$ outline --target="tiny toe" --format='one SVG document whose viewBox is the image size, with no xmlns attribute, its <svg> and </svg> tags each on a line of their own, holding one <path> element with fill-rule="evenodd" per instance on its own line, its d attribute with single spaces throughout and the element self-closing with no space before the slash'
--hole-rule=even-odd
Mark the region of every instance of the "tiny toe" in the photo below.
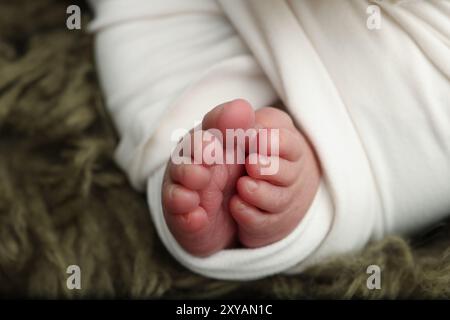
<svg viewBox="0 0 450 320">
<path fill-rule="evenodd" d="M 193 210 L 187 213 L 183 214 L 173 215 L 169 218 L 170 224 L 173 228 L 172 232 L 176 234 L 181 234 L 186 235 L 186 233 L 191 234 L 195 233 L 202 230 L 206 226 L 208 222 L 208 217 L 206 211 L 202 207 L 198 207 Z"/>
<path fill-rule="evenodd" d="M 176 147 L 176 151 L 172 155 L 172 164 L 199 164 L 207 166 L 223 163 L 223 150 L 221 132 L 217 129 L 210 129 L 206 130 L 195 130 L 184 136 Z M 182 153 L 182 156 L 178 155 Z"/>
<path fill-rule="evenodd" d="M 172 164 L 170 168 L 170 172 L 172 180 L 180 184 L 189 189 L 194 190 L 199 190 L 205 188 L 208 184 L 210 180 L 211 176 L 209 169 L 201 165 L 197 164 L 182 164 Z"/>
<path fill-rule="evenodd" d="M 278 156 L 287 160 L 293 161 L 297 161 L 302 154 L 302 149 L 304 145 L 304 139 L 302 139 L 301 135 L 290 129 L 282 128 L 263 128 L 258 130 L 258 153 L 266 155 Z"/>
<path fill-rule="evenodd" d="M 263 212 L 259 209 L 253 206 L 246 202 L 240 197 L 238 195 L 234 195 L 230 200 L 229 206 L 231 214 L 237 223 L 243 228 L 247 231 L 258 229 L 265 226 L 269 219 L 271 215 Z"/>
<path fill-rule="evenodd" d="M 246 160 L 246 170 L 248 175 L 253 178 L 263 180 L 279 186 L 289 186 L 296 182 L 299 175 L 301 163 L 300 161 L 294 162 L 274 156 L 265 156 L 254 153 L 248 156 Z"/>
<path fill-rule="evenodd" d="M 224 103 L 216 107 L 207 114 L 204 118 L 202 124 L 203 129 L 217 128 L 223 132 L 224 134 L 226 129 L 247 128 L 253 127 L 254 123 L 255 115 L 250 103 L 243 99 L 236 99 L 231 101 Z"/>
<path fill-rule="evenodd" d="M 277 235 L 277 226 L 282 217 L 278 215 L 269 214 L 264 212 L 242 200 L 243 199 L 236 195 L 231 198 L 229 206 L 230 206 L 230 212 L 234 219 L 238 225 L 239 239 L 244 246 L 251 248 L 260 247 L 275 241 L 273 240 Z"/>
<path fill-rule="evenodd" d="M 272 107 L 265 107 L 260 109 L 256 112 L 255 119 L 256 122 L 268 128 L 279 128 L 284 127 L 291 128 L 295 128 L 294 124 L 290 115 L 282 110 Z"/>
<path fill-rule="evenodd" d="M 199 195 L 196 191 L 190 190 L 178 184 L 170 183 L 166 183 L 163 189 L 163 197 L 162 201 L 165 208 L 169 213 L 176 214 L 180 214 L 189 212 L 195 209 L 199 205 L 200 201 Z"/>
<path fill-rule="evenodd" d="M 292 191 L 288 188 L 274 185 L 266 181 L 255 179 L 248 176 L 240 177 L 237 183 L 237 190 L 240 197 L 246 202 L 262 210 L 274 213 L 286 210 L 291 202 L 292 198 Z"/>
</svg>

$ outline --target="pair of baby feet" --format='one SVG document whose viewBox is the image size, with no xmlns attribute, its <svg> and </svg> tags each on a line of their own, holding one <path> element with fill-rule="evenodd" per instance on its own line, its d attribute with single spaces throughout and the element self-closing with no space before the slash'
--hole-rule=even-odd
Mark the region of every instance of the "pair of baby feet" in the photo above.
<svg viewBox="0 0 450 320">
<path fill-rule="evenodd" d="M 269 130 L 278 129 L 278 154 L 271 154 L 270 148 L 265 154 L 249 154 L 248 140 L 242 148 L 246 153 L 245 163 L 208 164 L 204 163 L 176 163 L 169 161 L 163 182 L 162 195 L 162 202 L 167 225 L 178 242 L 188 252 L 197 256 L 207 256 L 223 249 L 241 246 L 252 248 L 264 246 L 275 242 L 287 236 L 299 223 L 312 203 L 320 182 L 320 167 L 313 150 L 305 137 L 298 131 L 289 115 L 280 110 L 268 107 L 254 111 L 247 101 L 239 99 L 218 106 L 209 112 L 202 121 L 203 134 L 213 129 L 221 131 L 226 138 L 226 129 L 240 129 L 263 128 Z M 277 170 L 272 174 L 263 174 L 268 162 L 277 161 Z M 195 134 L 191 131 L 189 139 Z"/>
</svg>

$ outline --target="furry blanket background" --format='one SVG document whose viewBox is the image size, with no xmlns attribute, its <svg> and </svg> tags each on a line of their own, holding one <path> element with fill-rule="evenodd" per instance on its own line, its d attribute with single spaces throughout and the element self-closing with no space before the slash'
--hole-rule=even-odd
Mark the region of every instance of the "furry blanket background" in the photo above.
<svg viewBox="0 0 450 320">
<path fill-rule="evenodd" d="M 213 298 L 221 297 L 250 298 L 450 298 L 450 222 L 444 222 L 411 239 L 392 237 L 370 245 L 360 253 L 344 256 L 310 269 L 298 276 L 275 276 L 263 280 L 243 283 L 210 280 L 191 273 L 175 262 L 165 250 L 155 234 L 144 196 L 132 190 L 122 172 L 115 166 L 112 157 L 117 138 L 105 110 L 97 82 L 92 54 L 92 36 L 85 30 L 91 14 L 84 3 L 79 3 L 83 13 L 82 31 L 65 29 L 66 7 L 74 2 L 50 0 L 0 0 L 0 296 L 4 298 L 18 297 L 37 298 Z M 66 287 L 66 267 L 72 264 L 80 265 L 82 274 L 82 289 L 70 291 Z M 378 264 L 382 270 L 382 290 L 368 290 L 366 268 L 372 264 Z"/>
</svg>

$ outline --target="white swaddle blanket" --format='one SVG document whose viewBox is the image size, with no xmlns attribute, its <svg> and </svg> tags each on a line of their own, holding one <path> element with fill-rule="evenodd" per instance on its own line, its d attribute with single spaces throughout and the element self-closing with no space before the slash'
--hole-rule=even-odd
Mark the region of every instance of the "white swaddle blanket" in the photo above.
<svg viewBox="0 0 450 320">
<path fill-rule="evenodd" d="M 312 264 L 337 254 L 362 248 L 368 241 L 393 233 L 413 232 L 450 214 L 450 3 L 446 1 L 401 1 L 396 4 L 390 2 L 305 0 L 301 1 L 175 0 L 91 0 L 96 16 L 90 27 L 96 34 L 96 53 L 101 83 L 107 103 L 121 137 L 116 159 L 137 189 L 147 191 L 151 214 L 161 240 L 174 257 L 191 270 L 210 277 L 224 279 L 254 279 L 280 272 L 297 272 Z M 262 248 L 224 250 L 206 258 L 193 257 L 180 247 L 166 226 L 161 207 L 161 183 L 164 170 L 175 142 L 171 140 L 173 131 L 180 128 L 191 129 L 213 106 L 237 98 L 244 98 L 257 108 L 271 104 L 280 98 L 299 127 L 312 141 L 323 168 L 323 181 L 313 204 L 299 226 L 286 239 Z M 366 25 L 367 8 L 374 3 L 381 8 L 381 29 L 369 30 Z"/>
</svg>

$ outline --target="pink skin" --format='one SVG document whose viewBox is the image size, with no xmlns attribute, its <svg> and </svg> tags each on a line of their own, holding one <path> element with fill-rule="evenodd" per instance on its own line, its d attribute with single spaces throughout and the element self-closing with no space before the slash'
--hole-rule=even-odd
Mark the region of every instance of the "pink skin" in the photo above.
<svg viewBox="0 0 450 320">
<path fill-rule="evenodd" d="M 265 246 L 286 237 L 299 223 L 309 208 L 317 191 L 320 179 L 320 170 L 318 162 L 310 145 L 303 135 L 296 129 L 289 115 L 282 111 L 274 108 L 264 108 L 256 111 L 244 100 L 235 100 L 216 107 L 205 116 L 202 123 L 203 130 L 215 128 L 221 130 L 225 136 L 225 129 L 241 129 L 256 128 L 279 129 L 279 170 L 273 175 L 261 175 L 262 163 L 250 163 L 248 153 L 245 164 L 217 164 L 209 166 L 205 164 L 186 164 L 176 165 L 170 162 L 164 178 L 162 198 L 166 221 L 175 238 L 186 251 L 197 256 L 207 256 L 225 248 L 236 247 L 240 244 L 250 248 Z M 272 157 L 269 149 L 267 156 Z"/>
</svg>

